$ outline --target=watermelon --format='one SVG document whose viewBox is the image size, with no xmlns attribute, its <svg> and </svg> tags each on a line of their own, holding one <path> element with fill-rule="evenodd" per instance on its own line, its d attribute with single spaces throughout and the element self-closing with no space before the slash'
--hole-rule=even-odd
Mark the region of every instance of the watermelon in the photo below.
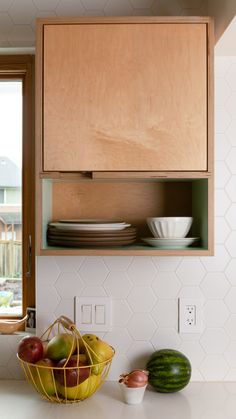
<svg viewBox="0 0 236 419">
<path fill-rule="evenodd" d="M 147 363 L 146 369 L 149 371 L 149 377 L 148 381 L 151 386 L 158 392 L 165 393 L 169 393 L 176 392 L 182 389 L 189 383 L 191 376 L 191 365 L 187 357 L 179 351 L 171 349 L 163 349 L 157 351 L 153 353 Z"/>
</svg>

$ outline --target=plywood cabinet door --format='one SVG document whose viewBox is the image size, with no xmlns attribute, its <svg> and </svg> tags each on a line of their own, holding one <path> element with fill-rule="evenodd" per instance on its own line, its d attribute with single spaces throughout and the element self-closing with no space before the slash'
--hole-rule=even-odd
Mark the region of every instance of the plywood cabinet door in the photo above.
<svg viewBox="0 0 236 419">
<path fill-rule="evenodd" d="M 43 170 L 48 171 L 207 171 L 207 120 L 208 104 L 207 91 L 208 87 L 207 74 L 207 36 L 206 23 L 190 23 L 186 22 L 170 23 L 128 23 L 91 23 L 81 24 L 77 23 L 45 24 L 43 30 Z"/>
</svg>

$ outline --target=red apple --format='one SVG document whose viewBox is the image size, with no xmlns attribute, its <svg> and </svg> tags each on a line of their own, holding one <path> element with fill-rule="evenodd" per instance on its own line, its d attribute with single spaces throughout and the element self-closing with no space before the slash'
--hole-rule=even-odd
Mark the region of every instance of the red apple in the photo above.
<svg viewBox="0 0 236 419">
<path fill-rule="evenodd" d="M 18 351 L 18 355 L 21 360 L 31 363 L 35 363 L 40 360 L 43 356 L 44 348 L 43 350 L 43 345 L 42 341 L 38 337 L 32 336 L 27 336 L 23 338 L 22 338 L 19 344 Z"/>
<path fill-rule="evenodd" d="M 54 369 L 54 374 L 57 381 L 62 385 L 68 387 L 72 387 L 76 386 L 84 381 L 89 377 L 90 373 L 90 368 L 86 366 L 87 362 L 83 359 L 79 359 L 79 364 L 78 361 L 77 355 L 72 355 L 66 364 L 66 359 L 61 360 L 57 363 L 57 367 L 61 368 L 65 366 L 65 368 L 60 370 L 58 369 Z"/>
</svg>

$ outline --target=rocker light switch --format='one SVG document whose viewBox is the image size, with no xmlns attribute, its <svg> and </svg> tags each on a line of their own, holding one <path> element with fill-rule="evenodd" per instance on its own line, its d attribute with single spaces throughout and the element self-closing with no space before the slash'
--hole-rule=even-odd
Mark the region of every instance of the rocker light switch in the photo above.
<svg viewBox="0 0 236 419">
<path fill-rule="evenodd" d="M 97 331 L 102 332 L 106 332 L 111 330 L 111 299 L 108 297 L 75 297 L 75 320 L 76 326 L 80 331 L 87 332 L 95 332 Z"/>
<path fill-rule="evenodd" d="M 92 322 L 92 306 L 90 305 L 85 304 L 81 306 L 81 322 L 84 324 L 91 324 Z"/>
<path fill-rule="evenodd" d="M 103 305 L 95 305 L 95 324 L 103 324 L 104 326 L 105 322 L 105 306 Z"/>
</svg>

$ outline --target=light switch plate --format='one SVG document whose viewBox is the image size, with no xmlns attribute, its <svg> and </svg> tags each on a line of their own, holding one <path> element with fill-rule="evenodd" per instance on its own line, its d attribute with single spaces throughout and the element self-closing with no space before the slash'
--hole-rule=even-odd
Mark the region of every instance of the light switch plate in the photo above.
<svg viewBox="0 0 236 419">
<path fill-rule="evenodd" d="M 97 331 L 102 332 L 106 332 L 111 330 L 111 298 L 107 297 L 75 297 L 75 320 L 76 326 L 80 331 L 87 332 L 95 332 Z"/>
</svg>

